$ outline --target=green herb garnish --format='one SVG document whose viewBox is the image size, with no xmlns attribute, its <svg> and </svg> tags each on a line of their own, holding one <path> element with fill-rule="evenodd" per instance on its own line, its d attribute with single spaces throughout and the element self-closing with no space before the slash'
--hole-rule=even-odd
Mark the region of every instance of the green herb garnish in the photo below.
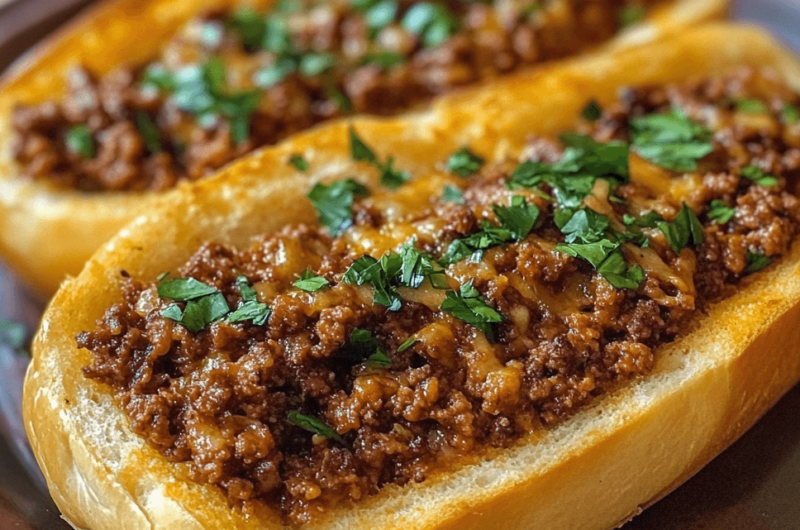
<svg viewBox="0 0 800 530">
<path fill-rule="evenodd" d="M 718 199 L 711 200 L 709 211 L 707 213 L 708 217 L 717 224 L 724 224 L 730 221 L 735 216 L 736 210 L 734 207 L 729 206 L 725 201 Z"/>
<path fill-rule="evenodd" d="M 464 204 L 463 191 L 455 186 L 448 185 L 444 187 L 442 196 L 442 200 L 446 202 L 451 202 L 462 205 Z"/>
<path fill-rule="evenodd" d="M 501 226 L 509 231 L 514 240 L 520 241 L 525 238 L 531 231 L 539 218 L 540 212 L 539 208 L 534 204 L 528 204 L 523 196 L 513 195 L 511 202 L 511 206 L 507 207 L 497 205 L 493 205 L 493 210 Z"/>
<path fill-rule="evenodd" d="M 65 143 L 68 150 L 81 156 L 86 159 L 91 159 L 95 157 L 96 151 L 95 142 L 91 131 L 87 125 L 77 125 L 68 129 L 65 138 Z"/>
<path fill-rule="evenodd" d="M 187 301 L 212 294 L 216 293 L 217 289 L 195 279 L 190 277 L 164 281 L 158 285 L 157 290 L 159 297 L 175 301 Z"/>
<path fill-rule="evenodd" d="M 748 252 L 746 256 L 747 263 L 746 272 L 750 273 L 758 271 L 766 267 L 771 264 L 772 260 L 771 258 L 764 255 L 758 253 Z"/>
<path fill-rule="evenodd" d="M 631 120 L 631 137 L 634 150 L 641 156 L 659 166 L 674 171 L 696 171 L 698 167 L 698 161 L 713 151 L 713 145 L 711 141 L 712 132 L 703 126 L 692 121 L 680 109 L 674 109 L 668 114 L 653 114 Z"/>
<path fill-rule="evenodd" d="M 446 299 L 442 302 L 441 310 L 448 313 L 465 322 L 472 325 L 481 331 L 492 341 L 494 333 L 490 324 L 503 322 L 503 316 L 489 305 L 485 301 L 474 287 L 472 280 L 460 286 L 459 292 L 451 291 L 446 291 Z"/>
<path fill-rule="evenodd" d="M 467 146 L 463 147 L 451 155 L 447 163 L 447 170 L 456 175 L 462 177 L 468 177 L 478 172 L 485 162 L 485 159 L 471 151 Z"/>
<path fill-rule="evenodd" d="M 380 173 L 380 181 L 382 185 L 390 189 L 395 190 L 410 180 L 410 175 L 405 172 L 399 171 L 394 168 L 394 160 L 391 156 L 387 158 L 386 162 L 381 162 L 375 153 L 358 135 L 352 126 L 349 130 L 351 157 L 355 162 L 367 162 L 374 166 Z"/>
<path fill-rule="evenodd" d="M 766 104 L 760 100 L 751 98 L 746 98 L 735 101 L 735 107 L 738 112 L 749 114 L 770 114 L 770 109 Z"/>
<path fill-rule="evenodd" d="M 317 184 L 311 189 L 307 196 L 311 201 L 317 211 L 320 222 L 327 227 L 332 237 L 337 237 L 352 225 L 352 205 L 355 197 L 365 197 L 369 195 L 367 188 L 353 179 L 339 180 L 329 185 Z"/>
<path fill-rule="evenodd" d="M 420 37 L 423 44 L 426 48 L 434 48 L 446 42 L 458 30 L 458 21 L 445 4 L 437 2 L 419 2 L 412 5 L 402 19 L 401 24 L 407 31 Z"/>
<path fill-rule="evenodd" d="M 229 27 L 237 34 L 246 50 L 252 52 L 257 50 L 263 45 L 267 31 L 266 19 L 259 13 L 255 10 L 250 8 L 241 8 L 233 12 L 228 18 L 226 22 Z"/>
<path fill-rule="evenodd" d="M 169 305 L 162 313 L 164 317 L 169 318 L 178 322 L 191 332 L 195 333 L 203 329 L 210 324 L 220 319 L 231 311 L 224 297 L 220 292 L 209 295 L 188 301 L 182 313 L 177 305 Z"/>
<path fill-rule="evenodd" d="M 310 269 L 306 269 L 300 274 L 299 279 L 293 283 L 294 287 L 307 292 L 316 292 L 330 285 L 327 279 L 321 276 L 316 276 Z"/>
<path fill-rule="evenodd" d="M 309 166 L 308 162 L 306 160 L 302 155 L 298 154 L 293 154 L 289 159 L 288 163 L 299 171 L 304 172 L 308 170 Z"/>
<path fill-rule="evenodd" d="M 362 59 L 362 64 L 372 64 L 380 66 L 383 69 L 387 70 L 404 63 L 406 59 L 404 55 L 393 52 L 382 51 L 368 54 Z"/>
<path fill-rule="evenodd" d="M 768 174 L 760 168 L 754 165 L 748 165 L 741 170 L 741 175 L 756 184 L 763 187 L 775 187 L 778 183 L 778 178 Z"/>
<path fill-rule="evenodd" d="M 398 347 L 398 352 L 401 353 L 407 350 L 416 343 L 419 339 L 412 335 Z"/>
<path fill-rule="evenodd" d="M 602 113 L 602 109 L 596 100 L 592 100 L 582 109 L 581 114 L 582 118 L 588 121 L 596 121 L 601 117 Z"/>
<path fill-rule="evenodd" d="M 800 122 L 800 109 L 793 105 L 786 103 L 783 107 L 781 113 L 781 121 L 786 124 L 795 124 Z"/>
<path fill-rule="evenodd" d="M 162 148 L 159 129 L 147 113 L 139 111 L 136 116 L 137 127 L 144 141 L 146 147 L 149 153 L 153 154 L 161 152 Z"/>
<path fill-rule="evenodd" d="M 344 441 L 340 435 L 331 427 L 313 417 L 305 415 L 297 411 L 289 412 L 288 418 L 288 422 L 314 434 L 327 438 L 332 439 L 340 443 L 344 443 Z"/>
<path fill-rule="evenodd" d="M 379 260 L 367 255 L 355 260 L 343 277 L 344 282 L 353 285 L 369 285 L 373 287 L 373 299 L 375 303 L 385 306 L 391 311 L 398 311 L 401 307 L 402 301 L 395 288 L 394 281 L 402 268 L 402 260 L 398 254 L 388 253 Z"/>
<path fill-rule="evenodd" d="M 674 220 L 669 222 L 665 221 L 659 222 L 657 226 L 664 234 L 671 248 L 676 254 L 680 254 L 681 250 L 691 241 L 695 245 L 702 244 L 703 240 L 702 226 L 696 216 L 688 206 L 684 203 L 681 210 L 678 215 Z"/>
<path fill-rule="evenodd" d="M 360 358 L 366 358 L 365 365 L 368 370 L 373 370 L 381 368 L 389 368 L 392 363 L 391 359 L 382 347 L 379 341 L 373 337 L 371 333 L 367 330 L 355 328 L 351 334 L 349 347 L 352 351 L 351 355 Z"/>
</svg>

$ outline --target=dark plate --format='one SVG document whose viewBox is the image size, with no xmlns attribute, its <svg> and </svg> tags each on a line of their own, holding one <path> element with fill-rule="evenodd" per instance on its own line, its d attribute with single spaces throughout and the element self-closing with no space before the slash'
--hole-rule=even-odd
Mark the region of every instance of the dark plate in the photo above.
<svg viewBox="0 0 800 530">
<path fill-rule="evenodd" d="M 693 478 L 625 526 L 626 530 L 798 530 L 800 526 L 800 385 L 788 393 L 755 427 Z M 19 409 L 21 383 L 27 359 L 0 344 L 0 530 L 64 530 L 70 527 L 61 520 L 51 500 L 25 440 Z M 9 65 L 17 56 L 76 13 L 92 0 L 18 0 L 0 7 L 0 71 Z M 734 18 L 755 21 L 769 27 L 790 46 L 800 51 L 800 0 L 735 0 Z M 34 330 L 43 306 L 30 297 L 4 269 L 0 266 L 0 317 L 21 321 Z"/>
</svg>

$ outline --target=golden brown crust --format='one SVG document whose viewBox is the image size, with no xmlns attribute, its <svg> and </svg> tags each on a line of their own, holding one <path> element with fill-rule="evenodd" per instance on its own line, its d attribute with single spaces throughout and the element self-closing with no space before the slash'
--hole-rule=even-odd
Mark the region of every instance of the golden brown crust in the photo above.
<svg viewBox="0 0 800 530">
<path fill-rule="evenodd" d="M 774 267 L 748 281 L 738 295 L 718 305 L 695 332 L 662 350 L 653 375 L 608 397 L 561 426 L 491 458 L 418 485 L 388 488 L 353 509 L 335 509 L 307 529 L 391 528 L 451 530 L 500 528 L 609 529 L 632 515 L 644 504 L 688 478 L 753 424 L 800 376 L 800 363 L 793 332 L 800 323 L 800 245 Z M 219 490 L 187 481 L 180 466 L 169 464 L 131 432 L 126 419 L 103 387 L 81 376 L 91 354 L 76 350 L 74 334 L 89 328 L 120 295 L 120 269 L 140 278 L 151 278 L 181 263 L 206 239 L 240 246 L 253 235 L 276 230 L 287 223 L 313 222 L 314 212 L 302 196 L 315 181 L 353 175 L 353 163 L 348 157 L 346 123 L 336 123 L 299 136 L 290 141 L 247 157 L 216 177 L 171 193 L 169 207 L 137 219 L 93 256 L 79 277 L 66 281 L 49 306 L 34 344 L 34 359 L 25 382 L 24 411 L 29 437 L 57 505 L 76 528 L 180 529 L 211 528 L 260 529 L 281 528 L 277 515 L 266 510 L 249 518 L 229 506 Z M 772 65 L 794 89 L 800 89 L 800 65 L 767 36 L 755 29 L 717 25 L 697 29 L 658 45 L 645 46 L 613 56 L 600 55 L 549 67 L 482 91 L 443 99 L 426 113 L 390 120 L 361 118 L 352 121 L 365 138 L 380 138 L 379 155 L 395 154 L 398 165 L 419 177 L 463 143 L 499 158 L 520 148 L 528 134 L 552 134 L 571 126 L 573 117 L 590 97 L 609 103 L 620 85 L 628 83 L 657 84 L 720 73 L 736 65 Z M 305 152 L 312 170 L 300 176 L 284 162 L 293 152 Z"/>
<path fill-rule="evenodd" d="M 164 194 L 157 193 L 109 193 L 95 194 L 55 190 L 44 181 L 33 182 L 17 178 L 19 171 L 11 152 L 12 133 L 10 123 L 11 110 L 16 103 L 35 103 L 58 97 L 63 92 L 65 75 L 73 66 L 83 63 L 92 71 L 102 74 L 121 64 L 142 62 L 155 55 L 160 47 L 185 21 L 206 10 L 241 4 L 260 6 L 270 4 L 271 0 L 201 0 L 190 2 L 176 2 L 172 0 L 115 0 L 103 4 L 83 16 L 39 47 L 7 75 L 0 84 L 0 256 L 32 287 L 42 296 L 50 296 L 67 274 L 77 274 L 83 264 L 99 246 L 138 214 L 151 211 Z M 649 20 L 621 34 L 609 47 L 616 48 L 637 45 L 692 24 L 721 16 L 727 8 L 727 0 L 672 0 L 657 10 Z"/>
</svg>

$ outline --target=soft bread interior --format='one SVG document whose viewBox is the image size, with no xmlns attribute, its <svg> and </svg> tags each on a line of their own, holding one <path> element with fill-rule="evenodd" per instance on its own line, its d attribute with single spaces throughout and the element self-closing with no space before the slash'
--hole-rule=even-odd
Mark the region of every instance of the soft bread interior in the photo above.
<svg viewBox="0 0 800 530">
<path fill-rule="evenodd" d="M 121 65 L 142 63 L 157 55 L 160 48 L 185 22 L 200 13 L 243 5 L 262 7 L 272 4 L 272 0 L 195 0 L 191 2 L 168 0 L 114 0 L 102 3 L 24 57 L 0 83 L 0 254 L 25 282 L 44 298 L 52 295 L 67 274 L 76 275 L 95 250 L 135 216 L 152 210 L 164 194 L 158 193 L 107 193 L 94 194 L 57 190 L 42 180 L 34 182 L 18 178 L 19 170 L 12 153 L 11 111 L 17 103 L 31 104 L 62 97 L 67 71 L 80 64 L 99 74 L 108 72 Z M 616 48 L 639 45 L 689 25 L 720 16 L 726 11 L 727 0 L 673 0 L 663 4 L 648 20 L 622 33 L 609 47 Z"/>
<path fill-rule="evenodd" d="M 749 427 L 775 401 L 800 378 L 800 361 L 793 333 L 800 321 L 800 245 L 789 256 L 742 284 L 741 292 L 696 321 L 693 333 L 661 350 L 655 373 L 605 398 L 564 424 L 508 450 L 411 487 L 391 487 L 353 507 L 340 507 L 306 528 L 313 529 L 544 529 L 601 529 L 613 527 L 690 476 Z M 315 181 L 353 176 L 370 180 L 349 160 L 345 122 L 317 129 L 243 159 L 216 177 L 173 193 L 167 206 L 137 219 L 95 254 L 78 277 L 67 281 L 49 306 L 34 344 L 34 359 L 26 378 L 24 410 L 30 440 L 59 508 L 77 529 L 265 529 L 282 527 L 276 515 L 266 509 L 250 518 L 231 508 L 219 490 L 187 481 L 183 467 L 169 464 L 133 434 L 105 388 L 85 379 L 80 372 L 91 356 L 75 347 L 74 334 L 92 327 L 105 309 L 119 299 L 120 271 L 148 280 L 179 265 L 206 239 L 241 245 L 254 235 L 275 230 L 288 223 L 314 222 L 314 212 L 303 195 Z M 800 65 L 769 37 L 755 28 L 715 25 L 693 30 L 666 42 L 611 55 L 599 55 L 552 66 L 484 90 L 443 99 L 428 112 L 391 120 L 358 119 L 351 122 L 382 157 L 392 153 L 398 166 L 419 178 L 464 143 L 493 160 L 518 152 L 530 134 L 552 135 L 571 127 L 582 106 L 591 97 L 608 104 L 622 85 L 664 83 L 721 73 L 737 65 L 774 66 L 795 89 L 800 89 Z M 312 169 L 300 175 L 285 163 L 292 153 L 304 153 Z"/>
</svg>

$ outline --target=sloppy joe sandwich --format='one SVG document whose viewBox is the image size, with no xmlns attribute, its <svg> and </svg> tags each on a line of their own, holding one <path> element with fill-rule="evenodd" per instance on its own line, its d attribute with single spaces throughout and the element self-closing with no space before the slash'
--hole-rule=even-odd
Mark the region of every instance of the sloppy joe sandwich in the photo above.
<svg viewBox="0 0 800 530">
<path fill-rule="evenodd" d="M 76 528 L 395 528 L 423 529 L 486 528 L 606 529 L 615 527 L 689 477 L 741 434 L 800 377 L 800 359 L 792 332 L 800 322 L 800 197 L 800 69 L 796 61 L 759 30 L 722 25 L 699 28 L 657 44 L 554 66 L 470 93 L 444 97 L 425 112 L 391 119 L 358 118 L 321 127 L 246 157 L 214 177 L 176 190 L 169 204 L 136 220 L 95 254 L 78 277 L 65 281 L 44 316 L 25 386 L 24 410 L 29 437 L 57 505 Z"/>
<path fill-rule="evenodd" d="M 355 114 L 395 114 L 422 107 L 433 97 L 463 87 L 500 79 L 525 68 L 601 46 L 619 47 L 652 40 L 676 29 L 719 14 L 725 8 L 724 0 L 572 0 L 473 2 L 417 2 L 393 0 L 281 1 L 252 3 L 221 0 L 194 2 L 119 0 L 103 3 L 28 57 L 0 86 L 0 221 L 0 253 L 40 294 L 51 295 L 66 273 L 75 274 L 94 250 L 130 219 L 151 209 L 159 197 L 182 181 L 200 179 L 257 147 L 273 144 L 323 121 Z"/>
</svg>

